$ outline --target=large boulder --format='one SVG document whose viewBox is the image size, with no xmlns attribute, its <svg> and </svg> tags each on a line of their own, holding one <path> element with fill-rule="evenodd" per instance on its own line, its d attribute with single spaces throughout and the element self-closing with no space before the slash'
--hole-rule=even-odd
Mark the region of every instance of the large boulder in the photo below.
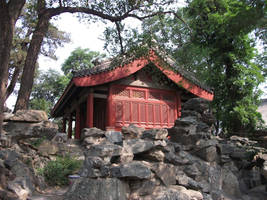
<svg viewBox="0 0 267 200">
<path fill-rule="evenodd" d="M 18 110 L 15 114 L 11 115 L 4 115 L 4 121 L 8 121 L 25 122 L 30 122 L 34 123 L 44 121 L 48 121 L 48 118 L 46 112 L 41 110 Z"/>
<path fill-rule="evenodd" d="M 55 155 L 58 153 L 59 149 L 56 143 L 52 142 L 53 141 L 44 140 L 38 147 L 38 152 L 42 155 L 44 156 Z"/>
<path fill-rule="evenodd" d="M 167 138 L 168 134 L 168 133 L 167 129 L 151 129 L 143 131 L 142 135 L 141 136 L 142 139 L 146 139 L 147 137 L 147 139 L 158 140 L 162 140 Z"/>
<path fill-rule="evenodd" d="M 134 153 L 132 154 L 137 154 L 149 151 L 150 150 L 154 147 L 155 147 L 155 144 L 151 141 L 140 139 L 130 139 L 128 140 L 124 140 L 123 143 L 123 147 L 127 149 L 129 150 L 127 151 Z"/>
<path fill-rule="evenodd" d="M 83 140 L 87 137 L 97 137 L 95 138 L 103 137 L 105 136 L 105 132 L 100 129 L 94 127 L 92 128 L 84 128 L 81 133 L 81 140 Z"/>
<path fill-rule="evenodd" d="M 121 130 L 124 137 L 126 139 L 141 138 L 139 137 L 143 134 L 142 133 L 145 129 L 141 127 L 139 127 L 133 124 L 131 124 L 127 127 L 122 127 L 122 129 Z"/>
<path fill-rule="evenodd" d="M 133 161 L 133 162 L 118 166 L 111 167 L 111 175 L 114 177 L 118 178 L 137 179 L 150 179 L 152 175 L 152 173 L 150 169 L 142 162 L 138 161 Z"/>
<path fill-rule="evenodd" d="M 193 98 L 189 100 L 183 104 L 183 110 L 192 110 L 196 111 L 200 113 L 202 113 L 207 110 L 209 109 L 209 102 L 206 100 L 202 98 Z"/>
<path fill-rule="evenodd" d="M 174 185 L 176 184 L 176 169 L 174 165 L 169 164 L 157 163 L 152 166 L 152 171 L 154 171 L 157 176 L 163 182 L 165 186 Z"/>
<path fill-rule="evenodd" d="M 104 179 L 100 178 L 98 179 L 83 178 L 76 180 L 72 185 L 69 190 L 66 194 L 64 198 L 66 200 L 86 200 L 90 199 L 105 200 L 127 200 L 128 193 L 129 187 L 127 183 L 123 181 L 116 178 L 108 178 Z"/>
<path fill-rule="evenodd" d="M 30 138 L 40 138 L 44 137 L 49 140 L 53 138 L 56 134 L 58 130 L 58 126 L 52 122 L 48 121 L 43 121 L 38 123 L 18 122 L 10 121 L 8 122 L 4 122 L 3 127 L 4 131 L 6 131 L 8 136 L 13 140 L 18 140 Z"/>
</svg>

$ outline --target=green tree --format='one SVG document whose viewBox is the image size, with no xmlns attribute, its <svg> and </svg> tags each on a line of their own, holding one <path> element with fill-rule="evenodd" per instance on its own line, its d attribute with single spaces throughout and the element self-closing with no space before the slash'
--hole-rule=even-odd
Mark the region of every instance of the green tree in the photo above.
<svg viewBox="0 0 267 200">
<path fill-rule="evenodd" d="M 256 56 L 255 43 L 249 35 L 253 31 L 259 26 L 259 21 L 266 16 L 266 3 L 260 0 L 252 1 L 228 0 L 190 0 L 188 6 L 187 10 L 190 21 L 190 25 L 192 30 L 192 42 L 198 46 L 207 50 L 209 58 L 209 64 L 208 68 L 210 75 L 206 77 L 207 83 L 214 88 L 215 99 L 213 103 L 217 119 L 222 122 L 222 126 L 227 133 L 234 133 L 255 128 L 261 120 L 260 114 L 256 110 L 259 102 L 259 98 L 261 93 L 257 86 L 265 80 L 262 74 L 263 69 L 252 61 Z"/>
<path fill-rule="evenodd" d="M 70 55 L 65 61 L 62 66 L 61 70 L 63 71 L 65 75 L 69 75 L 72 70 L 79 70 L 93 67 L 94 66 L 100 62 L 105 56 L 105 55 L 98 53 L 100 52 L 91 51 L 88 49 L 83 49 L 79 47 L 72 51 Z"/>
<path fill-rule="evenodd" d="M 156 16 L 145 21 L 143 25 L 144 34 L 152 34 L 159 44 L 165 48 L 177 61 L 180 66 L 188 69 L 194 72 L 210 86 L 214 88 L 215 98 L 212 104 L 218 121 L 217 126 L 217 131 L 220 128 L 229 133 L 238 132 L 246 129 L 250 130 L 256 127 L 260 124 L 261 120 L 260 114 L 256 111 L 261 93 L 257 86 L 264 81 L 263 75 L 265 71 L 264 64 L 264 56 L 265 52 L 258 56 L 255 46 L 255 41 L 258 39 L 266 44 L 266 30 L 264 22 L 266 18 L 266 2 L 258 0 L 254 1 L 224 0 L 190 0 L 187 7 L 178 10 L 177 14 L 182 13 L 184 18 L 184 23 L 180 20 L 171 16 Z"/>
<path fill-rule="evenodd" d="M 43 72 L 42 70 L 35 80 L 35 83 L 32 92 L 30 102 L 30 108 L 33 109 L 37 109 L 44 110 L 49 114 L 52 108 L 64 90 L 67 85 L 69 81 L 68 77 L 60 74 L 58 71 L 52 69 L 48 69 L 50 70 Z"/>
</svg>

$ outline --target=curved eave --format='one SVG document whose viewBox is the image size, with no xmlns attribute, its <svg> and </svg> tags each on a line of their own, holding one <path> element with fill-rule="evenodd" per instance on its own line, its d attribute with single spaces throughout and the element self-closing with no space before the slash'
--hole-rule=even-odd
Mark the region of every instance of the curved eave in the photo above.
<svg viewBox="0 0 267 200">
<path fill-rule="evenodd" d="M 159 69 L 171 80 L 178 85 L 182 87 L 193 94 L 197 96 L 205 99 L 211 101 L 213 100 L 214 94 L 211 92 L 193 83 L 189 80 L 184 77 L 180 74 L 168 69 L 167 67 L 161 67 L 164 62 L 161 58 L 156 55 L 154 51 L 150 51 L 148 58 L 139 58 L 129 63 L 122 67 L 117 67 L 110 71 L 106 71 L 101 73 L 88 76 L 81 77 L 77 77 L 73 78 L 73 83 L 74 81 L 75 86 L 80 87 L 94 86 L 106 83 L 130 76 L 132 74 L 140 70 L 148 64 L 152 62 L 155 66 Z"/>
</svg>

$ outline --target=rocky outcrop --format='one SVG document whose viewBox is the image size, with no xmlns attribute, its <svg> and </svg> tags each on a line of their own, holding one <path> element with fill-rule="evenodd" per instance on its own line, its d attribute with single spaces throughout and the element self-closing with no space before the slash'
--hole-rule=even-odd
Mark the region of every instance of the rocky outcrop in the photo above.
<svg viewBox="0 0 267 200">
<path fill-rule="evenodd" d="M 4 116 L 3 130 L 7 133 L 5 137 L 9 138 L 14 141 L 17 141 L 21 139 L 31 138 L 35 137 L 36 138 L 44 137 L 50 140 L 55 136 L 58 130 L 58 126 L 50 121 L 49 121 L 45 112 L 44 111 L 34 110 L 20 110 L 15 113 L 16 114 L 5 113 Z"/>
<path fill-rule="evenodd" d="M 173 129 L 155 129 L 145 130 L 132 124 L 128 127 L 123 127 L 122 132 L 112 131 L 105 131 L 95 128 L 87 128 L 82 131 L 81 141 L 67 140 L 64 134 L 57 134 L 51 141 L 43 140 L 38 147 L 32 147 L 31 142 L 44 135 L 50 135 L 47 131 L 49 127 L 54 127 L 48 121 L 29 123 L 24 134 L 18 127 L 27 122 L 20 122 L 8 121 L 5 125 L 5 130 L 9 131 L 7 135 L 12 138 L 12 142 L 5 140 L 6 143 L 12 143 L 11 147 L 7 148 L 0 145 L 0 199 L 27 199 L 35 189 L 46 185 L 33 169 L 42 168 L 45 163 L 57 155 L 63 155 L 67 153 L 84 160 L 83 165 L 79 172 L 71 182 L 69 189 L 62 199 L 71 200 L 76 199 L 85 200 L 89 199 L 108 200 L 155 200 L 220 200 L 224 199 L 239 200 L 266 200 L 267 174 L 267 153 L 265 149 L 257 146 L 257 142 L 252 141 L 247 138 L 236 136 L 226 139 L 212 136 L 212 125 L 214 119 L 208 109 L 207 101 L 200 99 L 193 99 L 184 104 L 181 118 L 176 120 Z M 20 125 L 14 125 L 12 130 L 12 122 Z M 39 125 L 47 123 L 47 125 Z"/>
<path fill-rule="evenodd" d="M 193 199 L 202 200 L 240 199 L 238 200 L 259 199 L 264 199 L 266 194 L 266 161 L 264 150 L 256 147 L 250 148 L 256 143 L 244 138 L 234 136 L 229 139 L 221 139 L 211 135 L 212 129 L 211 125 L 214 119 L 208 111 L 208 105 L 204 100 L 198 99 L 193 99 L 184 105 L 185 110 L 182 113 L 182 118 L 176 120 L 174 127 L 168 130 L 164 129 L 156 129 L 144 130 L 132 125 L 122 128 L 123 134 L 111 131 L 105 132 L 95 129 L 85 129 L 86 133 L 83 137 L 83 142 L 85 149 L 85 161 L 83 166 L 79 173 L 81 178 L 77 179 L 66 194 L 66 199 L 72 199 L 80 193 L 79 199 L 87 199 L 97 193 L 102 193 L 103 189 L 107 189 L 106 184 L 110 182 L 116 183 L 110 192 L 116 191 L 120 191 L 120 199 L 143 200 L 157 199 L 160 200 L 169 200 L 174 199 L 189 200 Z M 95 186 L 89 186 L 94 188 L 85 191 L 82 187 L 88 183 L 100 185 L 104 185 L 102 189 Z M 113 194 L 110 197 L 102 196 L 98 199 L 116 199 L 119 197 Z M 90 142 L 86 139 L 90 137 Z M 263 152 L 258 155 L 257 152 Z"/>
</svg>

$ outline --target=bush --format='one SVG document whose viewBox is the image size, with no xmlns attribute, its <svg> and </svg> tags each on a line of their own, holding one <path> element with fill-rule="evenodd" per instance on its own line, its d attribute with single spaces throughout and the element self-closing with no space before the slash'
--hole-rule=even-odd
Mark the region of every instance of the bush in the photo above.
<svg viewBox="0 0 267 200">
<path fill-rule="evenodd" d="M 49 161 L 42 171 L 41 172 L 41 173 L 44 177 L 46 182 L 50 185 L 59 185 L 59 186 L 68 184 L 68 175 L 70 175 L 74 173 L 80 168 L 81 164 L 82 161 L 71 158 L 69 155 L 64 157 L 59 157 L 55 160 L 53 161 Z"/>
</svg>

